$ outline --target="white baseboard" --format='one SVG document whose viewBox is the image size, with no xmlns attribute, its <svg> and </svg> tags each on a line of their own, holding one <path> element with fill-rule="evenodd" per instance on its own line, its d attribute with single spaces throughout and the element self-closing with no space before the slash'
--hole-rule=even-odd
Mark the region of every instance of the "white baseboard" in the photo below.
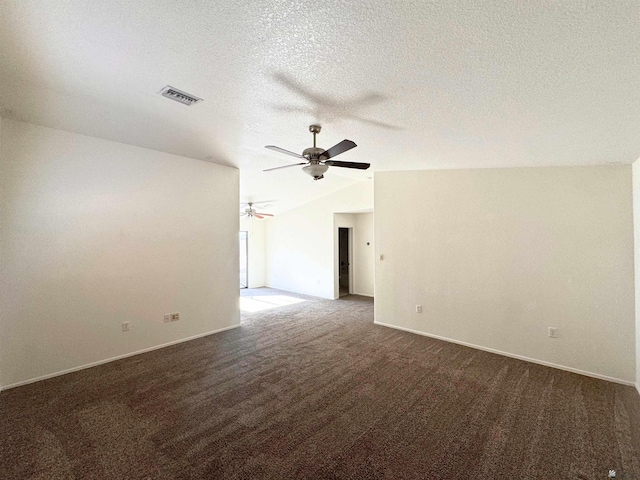
<svg viewBox="0 0 640 480">
<path fill-rule="evenodd" d="M 149 352 L 155 350 L 207 336 L 222 332 L 228 330 L 236 328 L 241 326 L 241 324 L 231 326 L 222 328 L 212 331 L 177 340 L 125 354 L 67 369 L 57 372 L 7 385 L 3 386 L 0 386 L 0 391 L 2 391 L 14 388 L 74 372 L 129 357 Z"/>
<path fill-rule="evenodd" d="M 407 328 L 385 323 L 374 321 L 375 324 L 420 335 L 481 350 L 529 362 L 562 370 L 603 380 L 636 387 L 640 394 L 640 390 L 634 382 L 585 371 L 528 357 L 498 350 L 457 340 L 437 335 L 427 333 Z"/>
<path fill-rule="evenodd" d="M 355 292 L 352 294 L 356 295 L 363 296 L 371 298 L 374 298 L 374 295 L 362 293 Z"/>
</svg>

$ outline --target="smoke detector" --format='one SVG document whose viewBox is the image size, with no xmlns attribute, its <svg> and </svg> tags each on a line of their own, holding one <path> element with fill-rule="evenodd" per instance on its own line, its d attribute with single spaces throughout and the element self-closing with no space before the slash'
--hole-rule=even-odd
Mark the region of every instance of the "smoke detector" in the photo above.
<svg viewBox="0 0 640 480">
<path fill-rule="evenodd" d="M 202 101 L 204 100 L 193 95 L 167 85 L 162 89 L 158 93 L 165 97 L 176 101 L 188 106 Z"/>
</svg>

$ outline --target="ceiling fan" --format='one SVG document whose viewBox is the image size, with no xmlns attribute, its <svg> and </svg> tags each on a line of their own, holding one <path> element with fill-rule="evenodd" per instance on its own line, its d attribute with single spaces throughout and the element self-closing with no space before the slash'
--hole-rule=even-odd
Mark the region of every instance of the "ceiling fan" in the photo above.
<svg viewBox="0 0 640 480">
<path fill-rule="evenodd" d="M 259 219 L 263 219 L 265 217 L 270 217 L 274 216 L 274 215 L 266 213 L 262 213 L 258 212 L 254 209 L 253 208 L 253 202 L 248 202 L 248 208 L 245 209 L 240 215 L 241 217 L 244 216 L 251 218 L 255 217 Z"/>
<path fill-rule="evenodd" d="M 345 139 L 327 150 L 316 147 L 316 135 L 321 131 L 321 126 L 317 125 L 310 125 L 309 130 L 313 135 L 313 146 L 304 150 L 301 155 L 272 145 L 265 146 L 265 148 L 306 160 L 302 162 L 263 170 L 264 172 L 295 166 L 306 165 L 301 169 L 315 180 L 324 179 L 324 173 L 328 170 L 329 166 L 366 170 L 370 167 L 369 163 L 352 162 L 334 161 L 332 158 L 357 146 L 353 141 Z"/>
</svg>

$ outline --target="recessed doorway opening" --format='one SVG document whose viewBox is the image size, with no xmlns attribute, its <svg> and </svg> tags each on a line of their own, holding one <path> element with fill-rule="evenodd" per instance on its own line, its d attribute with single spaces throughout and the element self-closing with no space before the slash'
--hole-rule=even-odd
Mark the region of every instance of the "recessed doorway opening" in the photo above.
<svg viewBox="0 0 640 480">
<path fill-rule="evenodd" d="M 338 232 L 338 274 L 339 296 L 340 297 L 353 293 L 353 274 L 351 266 L 352 250 L 352 228 L 339 227 Z"/>
</svg>

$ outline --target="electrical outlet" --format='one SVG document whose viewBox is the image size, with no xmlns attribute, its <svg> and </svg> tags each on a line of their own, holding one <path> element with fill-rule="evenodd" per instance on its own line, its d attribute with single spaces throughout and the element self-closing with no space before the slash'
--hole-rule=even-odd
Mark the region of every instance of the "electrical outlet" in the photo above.
<svg viewBox="0 0 640 480">
<path fill-rule="evenodd" d="M 420 305 L 416 305 L 416 313 L 422 313 L 422 306 Z"/>
<path fill-rule="evenodd" d="M 127 332 L 130 331 L 130 326 L 128 321 L 126 322 L 122 322 L 122 330 L 123 332 Z"/>
<path fill-rule="evenodd" d="M 165 314 L 164 317 L 164 323 L 169 323 L 171 320 L 171 314 Z"/>
<path fill-rule="evenodd" d="M 177 321 L 181 320 L 180 319 L 179 313 L 173 313 L 169 316 L 171 316 L 171 320 L 172 322 Z"/>
<path fill-rule="evenodd" d="M 553 327 L 548 327 L 548 336 L 551 338 L 557 338 L 557 328 Z"/>
</svg>

